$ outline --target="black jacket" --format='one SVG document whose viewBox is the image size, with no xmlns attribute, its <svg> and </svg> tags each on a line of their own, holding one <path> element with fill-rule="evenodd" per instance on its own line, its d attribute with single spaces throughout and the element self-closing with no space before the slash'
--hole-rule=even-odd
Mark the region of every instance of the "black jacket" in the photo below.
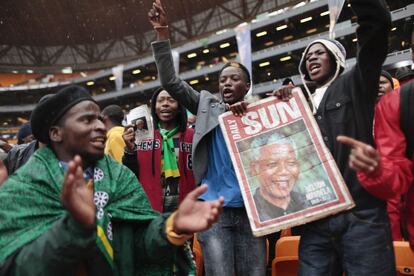
<svg viewBox="0 0 414 276">
<path fill-rule="evenodd" d="M 286 209 L 281 208 L 270 203 L 262 196 L 260 192 L 260 188 L 258 188 L 253 196 L 256 207 L 259 217 L 262 222 L 273 219 L 281 217 L 285 215 L 293 213 L 304 210 L 310 206 L 307 201 L 305 196 L 297 192 L 292 191 L 290 195 L 291 199 Z"/>
<path fill-rule="evenodd" d="M 9 175 L 13 174 L 16 170 L 25 164 L 33 154 L 38 147 L 38 143 L 37 140 L 32 140 L 34 141 L 24 144 L 18 145 L 12 148 L 3 162 L 7 169 Z"/>
<path fill-rule="evenodd" d="M 351 6 L 358 18 L 359 26 L 357 30 L 358 44 L 357 64 L 349 71 L 342 75 L 329 86 L 320 104 L 315 117 L 322 133 L 323 138 L 334 158 L 340 170 L 356 204 L 356 209 L 365 209 L 381 207 L 385 207 L 385 202 L 369 194 L 361 185 L 357 179 L 355 172 L 349 168 L 348 161 L 351 148 L 336 141 L 337 135 L 346 135 L 368 143 L 373 144 L 373 137 L 372 133 L 374 109 L 378 92 L 379 80 L 381 68 L 387 54 L 388 37 L 391 21 L 390 15 L 383 0 L 352 0 Z"/>
</svg>

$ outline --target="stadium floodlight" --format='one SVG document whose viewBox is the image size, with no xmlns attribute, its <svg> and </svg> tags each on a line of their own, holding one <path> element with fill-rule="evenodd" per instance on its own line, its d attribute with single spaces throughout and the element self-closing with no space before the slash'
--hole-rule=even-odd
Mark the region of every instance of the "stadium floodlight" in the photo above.
<svg viewBox="0 0 414 276">
<path fill-rule="evenodd" d="M 199 82 L 199 80 L 197 79 L 193 80 L 191 80 L 190 83 L 190 85 L 198 84 Z"/>
<path fill-rule="evenodd" d="M 257 32 L 256 37 L 261 37 L 267 35 L 267 31 L 263 31 L 258 33 Z"/>
<path fill-rule="evenodd" d="M 222 50 L 223 49 L 226 48 L 230 46 L 230 43 L 224 43 L 219 46 Z"/>
<path fill-rule="evenodd" d="M 270 62 L 269 61 L 265 61 L 267 62 L 260 63 L 259 66 L 260 67 L 265 67 L 270 65 Z"/>
<path fill-rule="evenodd" d="M 208 49 L 204 49 L 202 52 L 205 54 L 209 53 L 211 51 Z"/>
<path fill-rule="evenodd" d="M 132 74 L 135 75 L 141 73 L 141 70 L 140 69 L 136 69 L 132 71 Z"/>
<path fill-rule="evenodd" d="M 193 58 L 197 56 L 197 53 L 194 52 L 189 54 L 188 53 L 187 58 Z"/>
<path fill-rule="evenodd" d="M 65 67 L 63 68 L 62 68 L 61 72 L 64 74 L 72 74 L 73 72 L 72 67 Z"/>
<path fill-rule="evenodd" d="M 325 16 L 330 14 L 330 11 L 329 10 L 321 13 L 320 12 L 320 16 Z"/>
<path fill-rule="evenodd" d="M 313 19 L 310 15 L 310 17 L 307 17 L 300 20 L 300 23 L 304 23 L 312 20 Z"/>
<path fill-rule="evenodd" d="M 288 26 L 286 24 L 284 25 L 279 26 L 275 29 L 278 31 L 282 30 L 287 28 Z"/>
<path fill-rule="evenodd" d="M 88 86 L 93 86 L 95 84 L 94 81 L 89 81 L 85 84 Z"/>
<path fill-rule="evenodd" d="M 281 58 L 280 59 L 281 63 L 282 62 L 286 61 L 291 60 L 291 56 L 286 56 Z"/>
</svg>

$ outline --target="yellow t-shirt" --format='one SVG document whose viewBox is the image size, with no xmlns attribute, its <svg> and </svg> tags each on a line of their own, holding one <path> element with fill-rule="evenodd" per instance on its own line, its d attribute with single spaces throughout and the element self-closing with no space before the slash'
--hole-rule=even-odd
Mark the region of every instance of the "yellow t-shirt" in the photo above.
<svg viewBox="0 0 414 276">
<path fill-rule="evenodd" d="M 112 158 L 122 164 L 122 158 L 124 153 L 125 143 L 122 137 L 122 135 L 124 131 L 124 127 L 120 126 L 118 126 L 111 128 L 107 133 L 107 139 L 105 147 L 105 154 L 107 154 Z"/>
</svg>

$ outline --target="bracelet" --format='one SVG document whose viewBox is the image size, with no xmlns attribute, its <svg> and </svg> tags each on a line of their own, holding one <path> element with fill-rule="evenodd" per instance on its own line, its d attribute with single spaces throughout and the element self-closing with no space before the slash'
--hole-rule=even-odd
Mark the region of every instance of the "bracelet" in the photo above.
<svg viewBox="0 0 414 276">
<path fill-rule="evenodd" d="M 161 26 L 155 26 L 154 28 L 155 30 L 162 29 L 167 29 L 170 27 L 168 25 L 165 25 Z"/>
</svg>

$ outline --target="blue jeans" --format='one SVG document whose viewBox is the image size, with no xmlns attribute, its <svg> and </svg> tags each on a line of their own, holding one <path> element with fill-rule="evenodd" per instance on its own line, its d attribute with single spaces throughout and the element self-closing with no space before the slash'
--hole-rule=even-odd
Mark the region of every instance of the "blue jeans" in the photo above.
<svg viewBox="0 0 414 276">
<path fill-rule="evenodd" d="M 395 264 L 393 246 L 389 222 L 385 208 L 374 208 L 376 209 L 356 210 L 352 210 L 329 217 L 306 225 L 304 225 L 299 248 L 299 275 L 303 276 L 324 275 L 336 275 L 340 276 L 344 271 L 346 276 L 363 275 L 369 275 L 382 276 L 395 275 Z"/>
<path fill-rule="evenodd" d="M 265 237 L 258 238 L 253 236 L 251 230 L 246 212 L 244 208 L 224 208 L 223 212 L 220 217 L 217 223 L 214 224 L 212 228 L 196 235 L 200 243 L 202 251 L 206 276 L 231 276 L 235 275 L 240 276 L 262 276 L 266 275 L 266 241 Z"/>
</svg>

